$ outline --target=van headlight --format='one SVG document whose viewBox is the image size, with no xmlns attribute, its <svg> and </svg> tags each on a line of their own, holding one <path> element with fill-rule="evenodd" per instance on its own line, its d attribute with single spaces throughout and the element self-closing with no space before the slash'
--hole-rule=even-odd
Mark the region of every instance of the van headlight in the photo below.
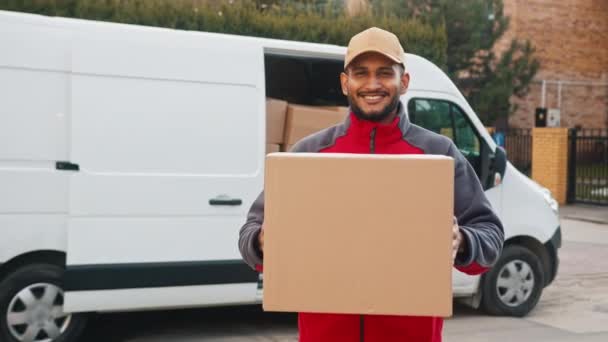
<svg viewBox="0 0 608 342">
<path fill-rule="evenodd" d="M 555 214 L 558 214 L 559 209 L 559 205 L 555 198 L 552 195 L 550 190 L 546 188 L 543 187 L 541 190 L 544 199 Z"/>
</svg>

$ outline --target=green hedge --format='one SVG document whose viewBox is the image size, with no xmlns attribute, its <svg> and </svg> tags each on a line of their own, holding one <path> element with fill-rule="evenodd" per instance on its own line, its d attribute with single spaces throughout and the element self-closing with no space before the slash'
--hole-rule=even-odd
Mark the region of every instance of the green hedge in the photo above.
<svg viewBox="0 0 608 342">
<path fill-rule="evenodd" d="M 353 35 L 371 26 L 377 26 L 393 32 L 399 37 L 407 52 L 411 52 L 426 57 L 444 69 L 446 63 L 447 38 L 445 26 L 432 26 L 413 19 L 398 18 L 394 16 L 367 14 L 351 18 L 344 15 L 340 4 L 330 2 L 323 3 L 281 2 L 265 6 L 260 2 L 241 0 L 214 1 L 192 0 L 3 0 L 0 4 L 0 9 L 58 16 L 97 20 L 189 30 L 194 30 L 312 42 L 335 44 L 345 46 Z"/>
</svg>

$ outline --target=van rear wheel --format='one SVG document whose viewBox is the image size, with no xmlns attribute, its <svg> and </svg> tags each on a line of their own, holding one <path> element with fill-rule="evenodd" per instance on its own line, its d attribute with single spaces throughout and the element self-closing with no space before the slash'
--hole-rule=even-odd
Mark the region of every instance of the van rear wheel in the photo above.
<svg viewBox="0 0 608 342">
<path fill-rule="evenodd" d="M 86 323 L 86 318 L 84 314 L 67 314 L 63 312 L 63 291 L 61 287 L 61 280 L 64 270 L 59 266 L 48 264 L 33 264 L 21 268 L 8 275 L 0 284 L 0 341 L 17 342 L 72 342 L 77 341 L 83 330 Z"/>
</svg>

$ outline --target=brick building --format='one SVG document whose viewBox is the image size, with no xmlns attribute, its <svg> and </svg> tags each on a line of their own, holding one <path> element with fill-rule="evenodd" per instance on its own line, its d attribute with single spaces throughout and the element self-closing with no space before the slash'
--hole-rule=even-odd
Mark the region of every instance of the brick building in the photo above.
<svg viewBox="0 0 608 342">
<path fill-rule="evenodd" d="M 562 127 L 604 128 L 608 127 L 608 0 L 504 0 L 504 13 L 511 18 L 509 29 L 497 44 L 496 49 L 499 53 L 507 47 L 512 38 L 529 39 L 536 48 L 536 57 L 540 60 L 541 66 L 531 86 L 528 95 L 522 99 L 513 99 L 519 108 L 509 119 L 509 126 L 527 128 L 534 126 L 534 111 L 544 103 L 546 108 L 560 108 Z"/>
</svg>

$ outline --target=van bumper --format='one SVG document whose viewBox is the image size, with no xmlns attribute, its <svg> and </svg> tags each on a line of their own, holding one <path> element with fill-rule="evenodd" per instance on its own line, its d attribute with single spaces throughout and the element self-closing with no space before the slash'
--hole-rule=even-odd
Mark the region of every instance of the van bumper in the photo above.
<svg viewBox="0 0 608 342">
<path fill-rule="evenodd" d="M 551 239 L 544 244 L 549 256 L 549 263 L 550 269 L 547 274 L 547 278 L 545 281 L 545 287 L 551 284 L 555 278 L 557 274 L 559 266 L 559 259 L 558 250 L 562 245 L 562 241 L 561 226 L 558 226 L 554 234 Z"/>
</svg>

